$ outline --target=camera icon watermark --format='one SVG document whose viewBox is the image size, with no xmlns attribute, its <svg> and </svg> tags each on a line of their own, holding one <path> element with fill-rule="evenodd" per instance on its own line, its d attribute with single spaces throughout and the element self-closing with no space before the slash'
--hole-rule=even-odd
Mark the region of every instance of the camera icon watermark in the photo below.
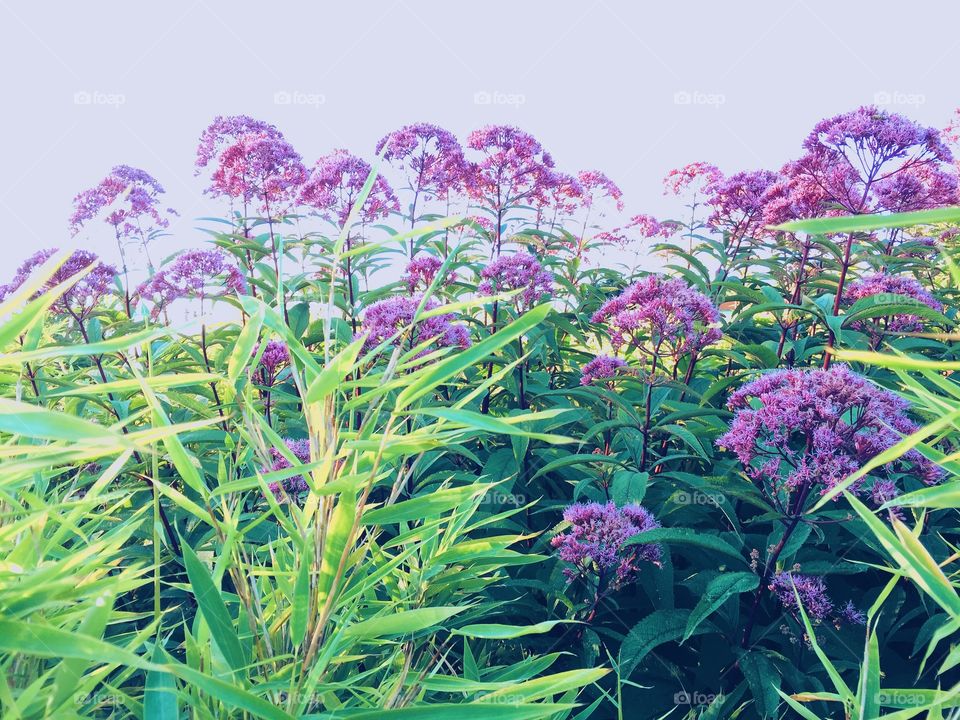
<svg viewBox="0 0 960 720">
<path fill-rule="evenodd" d="M 874 104 L 878 106 L 897 106 L 918 107 L 926 103 L 926 97 L 924 93 L 911 92 L 907 92 L 896 90 L 881 90 L 874 93 Z"/>
<path fill-rule="evenodd" d="M 522 494 L 512 493 L 500 491 L 491 491 L 484 494 L 481 499 L 480 504 L 482 505 L 521 507 L 527 504 L 527 497 Z"/>
<path fill-rule="evenodd" d="M 719 492 L 714 492 L 692 491 L 694 492 L 681 491 L 673 497 L 675 503 L 681 505 L 700 505 L 714 507 L 718 507 L 726 502 L 726 496 Z"/>
<path fill-rule="evenodd" d="M 308 92 L 297 90 L 279 90 L 274 93 L 273 101 L 275 105 L 300 106 L 312 107 L 317 110 L 323 105 L 325 105 L 327 100 L 325 94 L 312 92 Z"/>
<path fill-rule="evenodd" d="M 700 90 L 676 90 L 673 95 L 673 101 L 675 105 L 704 106 L 718 109 L 726 103 L 726 97 L 723 93 L 699 91 Z"/>
<path fill-rule="evenodd" d="M 707 693 L 682 691 L 674 694 L 674 701 L 675 705 L 681 705 L 696 706 L 709 705 L 718 700 L 722 701 L 724 696 L 720 693 Z"/>
<path fill-rule="evenodd" d="M 520 107 L 526 103 L 526 98 L 524 94 L 520 93 L 511 93 L 499 91 L 493 91 L 479 90 L 473 93 L 473 103 L 476 105 L 490 105 Z"/>
<path fill-rule="evenodd" d="M 83 90 L 78 90 L 73 93 L 73 101 L 75 105 L 92 106 L 106 106 L 118 108 L 126 104 L 126 97 L 123 93 Z"/>
</svg>

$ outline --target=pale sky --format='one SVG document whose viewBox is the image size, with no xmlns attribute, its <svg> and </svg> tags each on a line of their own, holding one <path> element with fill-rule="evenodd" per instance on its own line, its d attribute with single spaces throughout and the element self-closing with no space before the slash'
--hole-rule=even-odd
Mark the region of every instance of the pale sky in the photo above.
<svg viewBox="0 0 960 720">
<path fill-rule="evenodd" d="M 156 256 L 203 242 L 195 219 L 224 212 L 224 206 L 201 197 L 202 181 L 192 175 L 197 136 L 216 114 L 246 114 L 275 123 L 309 163 L 338 146 L 371 160 L 376 141 L 387 132 L 409 122 L 434 122 L 464 137 L 472 129 L 490 123 L 514 124 L 537 136 L 562 170 L 600 169 L 624 189 L 627 214 L 671 215 L 677 207 L 662 195 L 662 178 L 669 169 L 698 159 L 714 162 L 726 172 L 764 167 L 775 169 L 799 153 L 800 143 L 818 119 L 876 101 L 927 124 L 942 128 L 960 102 L 955 76 L 960 62 L 959 7 L 956 3 L 813 0 L 726 3 L 701 1 L 650 4 L 628 0 L 487 0 L 481 3 L 417 0 L 323 3 L 186 1 L 163 3 L 0 2 L 0 51 L 4 105 L 0 210 L 6 217 L 0 283 L 9 277 L 17 263 L 40 247 L 72 245 L 66 225 L 75 193 L 98 182 L 116 163 L 143 167 L 166 187 L 168 203 L 182 213 Z M 105 239 L 80 238 L 83 244 L 115 262 L 116 249 Z"/>
</svg>

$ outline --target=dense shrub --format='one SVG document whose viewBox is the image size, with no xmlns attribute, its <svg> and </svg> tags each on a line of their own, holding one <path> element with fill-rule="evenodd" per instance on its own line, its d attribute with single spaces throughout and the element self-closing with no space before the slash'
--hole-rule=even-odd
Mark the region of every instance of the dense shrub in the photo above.
<svg viewBox="0 0 960 720">
<path fill-rule="evenodd" d="M 142 170 L 121 166 L 77 198 L 69 230 L 82 238 L 109 232 L 118 256 L 102 262 L 90 251 L 37 251 L 0 290 L 0 436 L 3 458 L 0 534 L 0 647 L 6 679 L 0 697 L 10 717 L 335 717 L 658 718 L 875 717 L 898 708 L 955 707 L 960 600 L 955 585 L 958 387 L 943 371 L 955 371 L 957 180 L 949 145 L 956 137 L 869 106 L 820 122 L 783 169 L 732 173 L 699 161 L 668 173 L 664 188 L 687 207 L 671 219 L 638 214 L 623 222 L 624 194 L 600 171 L 566 174 L 534 137 L 514 127 L 486 126 L 461 142 L 442 127 L 418 123 L 388 134 L 376 144 L 377 163 L 338 149 L 309 166 L 274 125 L 243 116 L 217 118 L 201 135 L 195 167 L 227 212 L 207 226 L 208 243 L 159 261 L 171 217 L 160 182 Z M 657 257 L 657 273 L 626 267 L 631 251 Z"/>
</svg>

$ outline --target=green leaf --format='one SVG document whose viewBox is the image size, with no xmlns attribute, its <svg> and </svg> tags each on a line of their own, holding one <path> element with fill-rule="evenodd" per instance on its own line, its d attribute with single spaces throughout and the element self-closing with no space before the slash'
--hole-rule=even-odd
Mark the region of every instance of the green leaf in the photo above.
<svg viewBox="0 0 960 720">
<path fill-rule="evenodd" d="M 742 563 L 746 563 L 739 551 L 725 541 L 715 536 L 684 528 L 656 528 L 631 537 L 626 541 L 626 545 L 649 543 L 659 543 L 688 545 L 714 551 L 735 559 Z"/>
<path fill-rule="evenodd" d="M 687 626 L 683 636 L 684 643 L 692 635 L 698 625 L 721 606 L 729 597 L 754 590 L 759 586 L 759 577 L 753 573 L 747 572 L 729 572 L 720 574 L 710 582 L 694 609 L 690 614 Z"/>
<path fill-rule="evenodd" d="M 512 639 L 529 635 L 547 633 L 559 624 L 577 622 L 572 620 L 551 620 L 529 625 L 479 624 L 470 624 L 454 630 L 450 634 L 474 638 L 503 640 Z"/>
<path fill-rule="evenodd" d="M 960 221 L 960 207 L 950 207 L 884 215 L 860 215 L 818 218 L 794 221 L 775 226 L 774 229 L 790 232 L 803 232 L 811 234 L 827 234 L 877 230 L 877 229 L 914 227 L 920 225 L 944 223 L 955 223 Z"/>
<path fill-rule="evenodd" d="M 620 674 L 624 679 L 629 678 L 635 669 L 652 650 L 664 643 L 678 640 L 683 636 L 689 619 L 690 611 L 678 609 L 661 609 L 653 612 L 634 626 L 623 641 L 619 655 Z M 703 622 L 693 633 L 700 634 L 716 630 L 709 622 Z"/>
<path fill-rule="evenodd" d="M 247 662 L 233 623 L 220 591 L 215 585 L 208 569 L 199 559 L 188 543 L 182 542 L 184 565 L 200 611 L 210 630 L 211 635 L 232 670 L 239 671 L 246 666 Z"/>
<path fill-rule="evenodd" d="M 738 660 L 738 664 L 749 686 L 754 699 L 757 713 L 762 719 L 776 717 L 780 703 L 779 699 L 780 675 L 775 666 L 762 651 L 744 653 Z"/>
<path fill-rule="evenodd" d="M 143 701 L 144 705 L 144 718 L 151 720 L 179 720 L 180 714 L 176 682 L 172 674 L 155 670 L 149 670 L 146 676 Z M 160 646 L 156 645 L 154 649 L 153 661 L 157 664 L 161 664 L 164 658 Z"/>
<path fill-rule="evenodd" d="M 505 327 L 494 334 L 475 344 L 468 349 L 451 355 L 413 375 L 410 383 L 399 395 L 396 401 L 396 410 L 400 411 L 409 406 L 418 399 L 433 391 L 436 387 L 448 381 L 460 372 L 482 361 L 498 349 L 508 344 L 525 333 L 541 324 L 552 309 L 549 304 L 543 304 L 525 313 Z"/>
<path fill-rule="evenodd" d="M 349 626 L 344 632 L 345 636 L 361 639 L 368 639 L 388 636 L 403 635 L 409 635 L 443 623 L 447 619 L 467 609 L 466 607 L 428 607 L 407 610 L 391 614 L 374 617 Z"/>
<path fill-rule="evenodd" d="M 227 378 L 231 385 L 235 384 L 253 355 L 253 348 L 257 344 L 264 321 L 265 313 L 265 308 L 261 306 L 254 313 L 243 327 L 229 356 Z"/>
</svg>

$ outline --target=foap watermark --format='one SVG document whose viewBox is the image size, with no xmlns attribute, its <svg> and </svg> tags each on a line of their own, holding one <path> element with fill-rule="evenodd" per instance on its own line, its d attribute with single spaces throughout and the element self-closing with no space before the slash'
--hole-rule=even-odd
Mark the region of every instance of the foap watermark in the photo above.
<svg viewBox="0 0 960 720">
<path fill-rule="evenodd" d="M 891 690 L 881 690 L 876 697 L 875 700 L 878 704 L 890 707 L 911 707 L 923 703 L 927 699 L 924 694 L 917 692 L 913 692 L 903 689 L 893 689 Z"/>
<path fill-rule="evenodd" d="M 726 97 L 723 93 L 699 91 L 699 90 L 679 90 L 674 92 L 673 97 L 673 101 L 675 105 L 680 105 L 703 106 L 718 108 L 726 103 Z"/>
<path fill-rule="evenodd" d="M 674 694 L 674 703 L 677 705 L 697 706 L 708 705 L 718 700 L 722 701 L 724 696 L 720 693 L 708 693 L 682 691 Z"/>
<path fill-rule="evenodd" d="M 505 506 L 520 507 L 528 503 L 525 495 L 521 494 L 507 492 L 494 490 L 484 494 L 481 499 L 481 505 Z"/>
<path fill-rule="evenodd" d="M 325 104 L 327 100 L 325 94 L 298 90 L 279 90 L 274 93 L 273 100 L 275 105 L 301 106 L 312 107 L 316 109 Z"/>
<path fill-rule="evenodd" d="M 899 90 L 881 90 L 874 93 L 874 104 L 878 106 L 902 106 L 917 107 L 926 103 L 926 97 L 923 93 L 899 91 Z"/>
<path fill-rule="evenodd" d="M 714 492 L 692 491 L 694 492 L 681 491 L 674 496 L 674 501 L 680 505 L 701 505 L 717 507 L 724 503 L 726 499 L 722 493 Z"/>
<path fill-rule="evenodd" d="M 526 99 L 525 95 L 521 93 L 497 91 L 478 90 L 473 93 L 473 101 L 475 105 L 492 105 L 520 107 L 526 103 Z"/>
<path fill-rule="evenodd" d="M 126 104 L 126 97 L 124 94 L 115 92 L 107 92 L 96 90 L 79 90 L 74 92 L 73 97 L 73 101 L 75 105 L 91 106 L 106 106 L 118 108 Z"/>
</svg>

